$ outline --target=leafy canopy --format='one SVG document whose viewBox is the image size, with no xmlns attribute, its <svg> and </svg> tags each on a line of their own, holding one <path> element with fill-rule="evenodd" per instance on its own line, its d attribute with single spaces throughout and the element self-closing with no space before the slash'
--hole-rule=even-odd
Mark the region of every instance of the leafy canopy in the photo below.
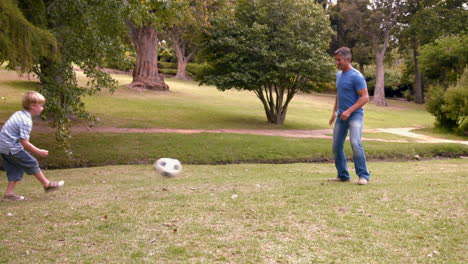
<svg viewBox="0 0 468 264">
<path fill-rule="evenodd" d="M 267 86 L 273 86 L 294 89 L 298 88 L 303 91 L 310 91 L 310 83 L 331 80 L 333 69 L 333 62 L 326 52 L 332 33 L 328 20 L 324 13 L 323 8 L 312 1 L 304 0 L 258 0 L 252 1 L 240 0 L 234 12 L 230 15 L 213 19 L 212 24 L 205 33 L 206 45 L 202 52 L 202 56 L 208 61 L 208 66 L 204 68 L 199 76 L 200 83 L 215 84 L 220 90 L 233 89 L 255 90 Z"/>
</svg>

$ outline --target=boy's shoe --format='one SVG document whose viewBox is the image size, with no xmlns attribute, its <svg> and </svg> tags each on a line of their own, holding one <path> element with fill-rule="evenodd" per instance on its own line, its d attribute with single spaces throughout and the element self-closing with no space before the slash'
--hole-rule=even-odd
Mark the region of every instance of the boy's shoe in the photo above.
<svg viewBox="0 0 468 264">
<path fill-rule="evenodd" d="M 50 181 L 48 186 L 46 187 L 44 187 L 44 189 L 46 193 L 54 191 L 59 189 L 64 185 L 64 181 Z"/>
<path fill-rule="evenodd" d="M 348 182 L 351 180 L 343 180 L 337 177 L 335 178 L 329 178 L 328 181 L 333 182 Z"/>
<path fill-rule="evenodd" d="M 13 194 L 11 195 L 4 195 L 2 200 L 5 201 L 20 201 L 25 199 L 24 196 L 16 195 L 17 194 Z"/>
<path fill-rule="evenodd" d="M 359 179 L 357 183 L 359 185 L 364 185 L 368 184 L 368 181 L 367 180 L 363 178 L 359 178 Z"/>
</svg>

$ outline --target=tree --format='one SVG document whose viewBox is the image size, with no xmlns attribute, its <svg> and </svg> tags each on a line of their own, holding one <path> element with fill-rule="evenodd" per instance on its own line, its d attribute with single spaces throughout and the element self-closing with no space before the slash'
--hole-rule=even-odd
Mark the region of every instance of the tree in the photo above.
<svg viewBox="0 0 468 264">
<path fill-rule="evenodd" d="M 49 31 L 37 27 L 26 19 L 21 11 L 13 0 L 0 1 L 0 32 L 0 64 L 4 62 L 8 62 L 8 68 L 25 72 L 31 71 L 33 65 L 39 57 L 53 57 L 57 50 L 57 45 L 55 37 Z"/>
<path fill-rule="evenodd" d="M 233 0 L 205 0 L 201 1 L 197 0 L 177 0 L 175 1 L 181 4 L 176 9 L 176 17 L 178 18 L 170 27 L 166 29 L 166 33 L 174 48 L 177 58 L 177 73 L 175 78 L 184 80 L 188 78 L 186 71 L 187 64 L 194 58 L 198 51 L 202 48 L 201 44 L 202 38 L 202 32 L 204 28 L 209 26 L 209 18 L 215 14 L 221 12 L 232 4 Z"/>
<path fill-rule="evenodd" d="M 368 65 L 370 63 L 372 55 L 372 48 L 366 36 L 360 32 L 354 27 L 347 26 L 345 20 L 346 12 L 345 14 L 346 8 L 341 8 L 343 5 L 342 0 L 340 0 L 337 4 L 333 5 L 328 9 L 327 13 L 329 14 L 332 28 L 334 29 L 336 33 L 332 39 L 330 46 L 329 53 L 332 54 L 339 48 L 345 46 L 351 48 L 353 56 L 353 62 L 359 63 L 359 71 L 363 74 L 365 74 L 364 69 L 364 65 Z"/>
<path fill-rule="evenodd" d="M 239 0 L 233 15 L 213 19 L 211 27 L 207 28 L 205 35 L 205 47 L 202 51 L 202 56 L 207 60 L 208 66 L 204 68 L 197 77 L 201 84 L 212 84 L 222 91 L 230 89 L 246 90 L 253 91 L 263 104 L 268 122 L 276 124 L 283 124 L 285 119 L 289 103 L 298 91 L 310 91 L 313 82 L 328 81 L 333 78 L 334 66 L 331 57 L 326 53 L 332 32 L 322 6 L 308 0 Z"/>
<path fill-rule="evenodd" d="M 347 24 L 368 37 L 374 52 L 376 67 L 376 85 L 374 95 L 372 102 L 383 107 L 387 105 L 385 98 L 384 81 L 384 60 L 386 52 L 389 48 L 392 32 L 397 24 L 397 20 L 400 14 L 403 3 L 402 0 L 345 0 L 341 2 Z"/>
<path fill-rule="evenodd" d="M 170 89 L 164 81 L 163 76 L 158 73 L 158 45 L 163 28 L 172 23 L 175 18 L 173 13 L 174 3 L 170 1 L 160 0 L 128 0 L 127 11 L 125 22 L 128 28 L 130 37 L 136 51 L 136 64 L 133 73 L 133 82 L 127 86 L 132 89 L 143 90 L 153 90 L 166 91 Z"/>
<path fill-rule="evenodd" d="M 420 69 L 419 60 L 420 47 L 433 41 L 438 37 L 444 34 L 450 33 L 455 34 L 466 29 L 465 21 L 468 19 L 468 15 L 463 5 L 464 1 L 419 0 L 408 0 L 404 7 L 402 16 L 400 16 L 400 24 L 402 28 L 399 35 L 399 46 L 401 50 L 408 49 L 412 51 L 413 62 L 414 82 L 413 88 L 415 95 L 415 102 L 420 104 L 424 103 L 424 93 L 423 76 Z"/>
<path fill-rule="evenodd" d="M 118 57 L 123 51 L 118 48 L 122 46 L 123 37 L 125 27 L 120 16 L 121 7 L 119 2 L 114 0 L 62 0 L 58 1 L 44 0 L 16 0 L 17 6 L 21 11 L 22 16 L 28 20 L 35 28 L 25 23 L 13 26 L 23 30 L 27 34 L 39 28 L 43 36 L 53 36 L 57 41 L 57 49 L 52 53 L 45 48 L 43 52 L 33 52 L 32 60 L 20 59 L 24 69 L 31 69 L 39 77 L 41 85 L 39 91 L 46 97 L 47 102 L 44 114 L 51 122 L 52 126 L 57 128 L 56 137 L 62 147 L 68 148 L 67 139 L 70 135 L 68 128 L 72 118 L 81 118 L 92 121 L 92 116 L 86 112 L 82 100 L 83 96 L 90 95 L 103 88 L 114 88 L 117 82 L 112 79 L 110 75 L 100 70 L 109 58 Z M 79 87 L 73 69 L 73 64 L 83 69 L 85 75 L 89 78 L 88 87 L 84 88 Z M 21 17 L 7 10 L 10 17 Z M 31 43 L 33 51 L 37 50 L 36 43 Z M 38 41 L 38 47 L 41 43 L 45 42 Z M 50 37 L 48 41 L 45 43 L 51 43 Z M 11 42 L 17 41 L 10 38 Z"/>
<path fill-rule="evenodd" d="M 434 42 L 424 45 L 421 49 L 420 59 L 421 69 L 429 79 L 442 84 L 450 84 L 456 82 L 457 80 L 463 73 L 468 64 L 468 33 L 464 33 L 459 35 L 449 35 L 438 38 Z"/>
</svg>

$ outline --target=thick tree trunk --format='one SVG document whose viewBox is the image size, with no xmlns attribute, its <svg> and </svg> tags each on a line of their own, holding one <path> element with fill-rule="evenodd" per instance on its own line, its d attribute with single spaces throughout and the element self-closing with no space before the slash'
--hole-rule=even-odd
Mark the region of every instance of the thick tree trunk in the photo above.
<svg viewBox="0 0 468 264">
<path fill-rule="evenodd" d="M 362 75 L 365 75 L 364 68 L 364 64 L 363 63 L 359 63 L 359 70 Z"/>
<path fill-rule="evenodd" d="M 419 104 L 423 104 L 424 102 L 424 91 L 422 81 L 422 77 L 421 73 L 419 69 L 419 65 L 418 56 L 419 56 L 418 49 L 419 44 L 416 38 L 413 41 L 413 52 L 415 71 L 414 91 L 415 99 L 415 103 Z"/>
<path fill-rule="evenodd" d="M 133 81 L 128 87 L 132 89 L 143 90 L 149 90 L 166 91 L 170 89 L 164 81 L 163 76 L 158 73 L 157 61 L 158 57 L 157 51 L 159 38 L 158 37 L 158 32 L 152 27 L 148 25 L 140 28 L 135 28 L 132 23 L 131 28 L 131 32 L 130 36 L 135 47 L 137 56 L 136 63 L 133 73 Z"/>
<path fill-rule="evenodd" d="M 374 92 L 373 103 L 379 106 L 387 106 L 387 103 L 385 98 L 384 79 L 384 59 L 385 51 L 375 51 L 376 63 L 376 82 Z"/>
</svg>

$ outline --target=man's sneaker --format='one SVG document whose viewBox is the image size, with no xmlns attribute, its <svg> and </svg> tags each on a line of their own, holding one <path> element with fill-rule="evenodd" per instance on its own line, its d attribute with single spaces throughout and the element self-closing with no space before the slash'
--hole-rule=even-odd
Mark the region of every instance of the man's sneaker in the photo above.
<svg viewBox="0 0 468 264">
<path fill-rule="evenodd" d="M 44 187 L 45 192 L 50 192 L 60 189 L 63 185 L 64 187 L 64 181 L 50 181 L 48 186 L 46 187 Z"/>
<path fill-rule="evenodd" d="M 337 177 L 335 178 L 329 178 L 328 181 L 333 182 L 348 182 L 351 180 L 344 180 Z"/>
<path fill-rule="evenodd" d="M 6 201 L 20 201 L 25 199 L 24 196 L 16 195 L 17 194 L 14 194 L 10 195 L 4 195 L 3 199 L 1 200 Z"/>
<path fill-rule="evenodd" d="M 359 179 L 357 183 L 359 185 L 364 185 L 368 184 L 368 181 L 367 180 L 363 178 L 359 178 Z"/>
</svg>

